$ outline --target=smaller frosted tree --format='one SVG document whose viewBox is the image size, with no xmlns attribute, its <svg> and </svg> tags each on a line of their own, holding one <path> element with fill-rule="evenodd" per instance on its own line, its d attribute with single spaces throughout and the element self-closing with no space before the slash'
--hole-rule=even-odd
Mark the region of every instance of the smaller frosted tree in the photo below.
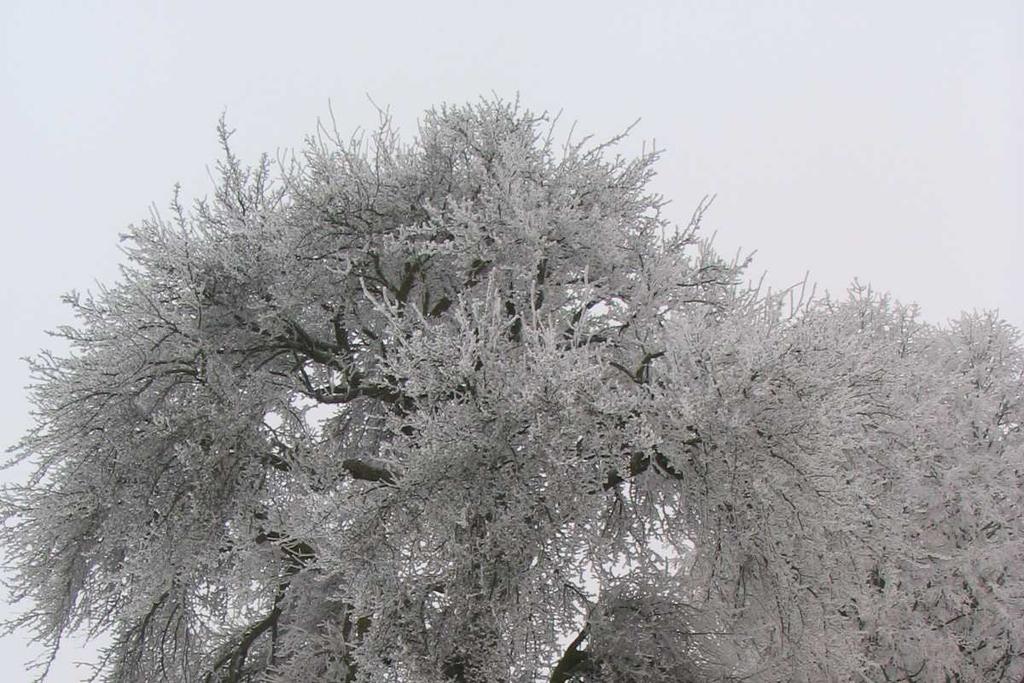
<svg viewBox="0 0 1024 683">
<path fill-rule="evenodd" d="M 698 233 L 704 206 L 679 230 L 661 218 L 662 199 L 646 190 L 658 154 L 613 158 L 614 143 L 554 145 L 548 121 L 501 100 L 427 111 L 415 141 L 402 145 L 386 118 L 374 135 L 347 140 L 322 129 L 276 178 L 266 160 L 248 169 L 232 153 L 222 125 L 224 156 L 213 198 L 131 227 L 122 281 L 93 295 L 68 297 L 79 323 L 59 330 L 72 351 L 33 360 L 36 426 L 15 452 L 37 472 L 3 493 L 3 541 L 14 569 L 13 591 L 33 606 L 13 621 L 55 651 L 63 635 L 79 628 L 110 636 L 96 675 L 110 681 L 610 682 L 891 680 L 1015 681 L 1024 673 L 1022 494 L 1022 351 L 1016 331 L 993 316 L 967 316 L 945 329 L 926 325 L 910 309 L 857 287 L 845 301 L 770 295 L 743 284 L 745 264 L 723 260 Z"/>
</svg>

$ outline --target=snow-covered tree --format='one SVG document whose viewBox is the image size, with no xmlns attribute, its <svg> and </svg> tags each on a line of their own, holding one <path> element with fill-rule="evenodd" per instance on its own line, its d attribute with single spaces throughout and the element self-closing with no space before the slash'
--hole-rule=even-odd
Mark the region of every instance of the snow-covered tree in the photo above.
<svg viewBox="0 0 1024 683">
<path fill-rule="evenodd" d="M 661 218 L 662 199 L 647 190 L 658 152 L 612 157 L 615 143 L 553 142 L 551 122 L 502 100 L 427 111 L 414 142 L 401 143 L 386 117 L 373 135 L 345 140 L 326 127 L 309 139 L 303 155 L 274 172 L 266 158 L 250 169 L 235 157 L 222 124 L 224 155 L 214 197 L 137 224 L 126 234 L 128 262 L 118 285 L 69 298 L 79 323 L 57 331 L 72 350 L 33 360 L 36 425 L 14 452 L 37 467 L 29 481 L 5 488 L 3 538 L 24 612 L 12 622 L 55 651 L 64 635 L 79 630 L 108 636 L 96 676 L 111 681 L 675 682 L 680 681 L 1017 681 L 1024 673 L 1024 438 L 1024 354 L 1016 331 L 992 315 L 971 315 L 944 329 L 923 323 L 912 309 L 856 286 L 846 301 L 769 294 L 746 284 L 745 263 L 725 260 L 697 233 L 705 203 L 683 229 Z"/>
</svg>

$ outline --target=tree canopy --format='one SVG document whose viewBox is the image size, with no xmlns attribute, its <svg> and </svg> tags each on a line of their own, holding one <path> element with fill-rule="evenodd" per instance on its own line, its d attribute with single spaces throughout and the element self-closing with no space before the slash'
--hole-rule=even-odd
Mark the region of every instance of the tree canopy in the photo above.
<svg viewBox="0 0 1024 683">
<path fill-rule="evenodd" d="M 649 187 L 658 151 L 618 157 L 611 142 L 555 141 L 554 123 L 511 102 L 488 100 L 427 111 L 414 141 L 402 142 L 385 115 L 375 132 L 346 139 L 324 126 L 287 163 L 246 166 L 234 155 L 222 122 L 223 156 L 213 197 L 133 225 L 125 236 L 127 260 L 119 283 L 68 299 L 78 323 L 57 330 L 71 351 L 32 359 L 36 426 L 13 451 L 36 467 L 30 480 L 4 488 L 2 539 L 14 572 L 10 585 L 27 609 L 13 621 L 55 652 L 63 636 L 77 630 L 108 636 L 95 675 L 107 681 L 677 682 L 694 681 L 1018 681 L 1024 673 L 1024 444 L 1024 356 L 1017 331 L 991 313 L 969 314 L 943 327 L 925 323 L 914 309 L 856 284 L 841 301 L 797 289 L 776 295 L 748 283 L 747 262 L 722 258 L 699 232 L 703 202 L 687 227 L 669 225 Z"/>
</svg>

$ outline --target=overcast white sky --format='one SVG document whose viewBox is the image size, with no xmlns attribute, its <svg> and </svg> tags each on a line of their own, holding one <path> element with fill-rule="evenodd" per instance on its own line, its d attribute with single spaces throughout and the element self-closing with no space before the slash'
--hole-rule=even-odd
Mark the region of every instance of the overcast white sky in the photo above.
<svg viewBox="0 0 1024 683">
<path fill-rule="evenodd" d="M 41 331 L 69 321 L 58 295 L 116 277 L 118 232 L 145 215 L 151 203 L 166 207 L 175 181 L 194 197 L 209 191 L 207 169 L 216 159 L 215 123 L 223 110 L 237 131 L 237 151 L 248 158 L 298 147 L 332 103 L 342 131 L 376 123 L 369 93 L 411 137 L 422 109 L 491 93 L 520 99 L 530 109 L 560 111 L 579 131 L 608 136 L 642 118 L 624 152 L 636 153 L 645 139 L 666 150 L 654 188 L 673 200 L 668 215 L 683 224 L 703 194 L 719 195 L 705 225 L 724 252 L 757 249 L 755 268 L 777 286 L 796 282 L 808 271 L 819 286 L 840 294 L 855 277 L 921 305 L 924 317 L 940 323 L 964 309 L 996 308 L 1017 327 L 1024 325 L 1024 208 L 1024 4 L 1017 0 L 882 2 L 720 2 L 652 1 L 522 2 L 326 2 L 68 2 L 5 0 L 0 5 L 0 133 L 5 161 L 0 168 L 0 279 L 0 314 L 7 330 L 0 338 L 0 444 L 12 444 L 29 424 L 22 388 L 28 379 L 20 358 L 49 343 Z M 0 639 L 0 680 L 17 681 L 27 653 L 18 637 Z M 82 677 L 63 662 L 52 680 L 75 681 Z"/>
</svg>

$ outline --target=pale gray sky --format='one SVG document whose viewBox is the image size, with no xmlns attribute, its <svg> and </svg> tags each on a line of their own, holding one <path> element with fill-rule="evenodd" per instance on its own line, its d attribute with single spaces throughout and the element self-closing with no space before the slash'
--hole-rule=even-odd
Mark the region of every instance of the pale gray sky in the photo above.
<svg viewBox="0 0 1024 683">
<path fill-rule="evenodd" d="M 653 137 L 666 152 L 654 187 L 674 201 L 668 215 L 683 223 L 703 194 L 719 194 L 706 223 L 722 250 L 757 249 L 755 268 L 777 286 L 798 281 L 808 269 L 820 286 L 838 294 L 855 277 L 921 305 L 925 318 L 940 322 L 970 308 L 998 308 L 1014 325 L 1024 326 L 1024 207 L 1024 3 L 1014 0 L 879 2 L 653 2 L 379 2 L 205 2 L 4 0 L 0 5 L 0 134 L 6 159 L 1 170 L 0 312 L 8 330 L 0 339 L 2 371 L 0 442 L 10 445 L 29 424 L 22 388 L 28 379 L 19 358 L 48 343 L 41 330 L 69 321 L 58 295 L 116 277 L 118 232 L 145 215 L 151 202 L 165 208 L 175 181 L 194 197 L 210 190 L 206 168 L 216 160 L 215 123 L 225 109 L 244 157 L 298 147 L 332 103 L 342 131 L 376 122 L 368 93 L 412 136 L 420 111 L 441 101 L 460 102 L 491 92 L 520 99 L 529 109 L 559 111 L 581 131 L 607 136 L 642 118 L 624 152 L 633 153 Z M 0 639 L 0 680 L 18 681 L 27 652 L 18 637 Z M 52 680 L 81 679 L 64 661 Z"/>
</svg>

